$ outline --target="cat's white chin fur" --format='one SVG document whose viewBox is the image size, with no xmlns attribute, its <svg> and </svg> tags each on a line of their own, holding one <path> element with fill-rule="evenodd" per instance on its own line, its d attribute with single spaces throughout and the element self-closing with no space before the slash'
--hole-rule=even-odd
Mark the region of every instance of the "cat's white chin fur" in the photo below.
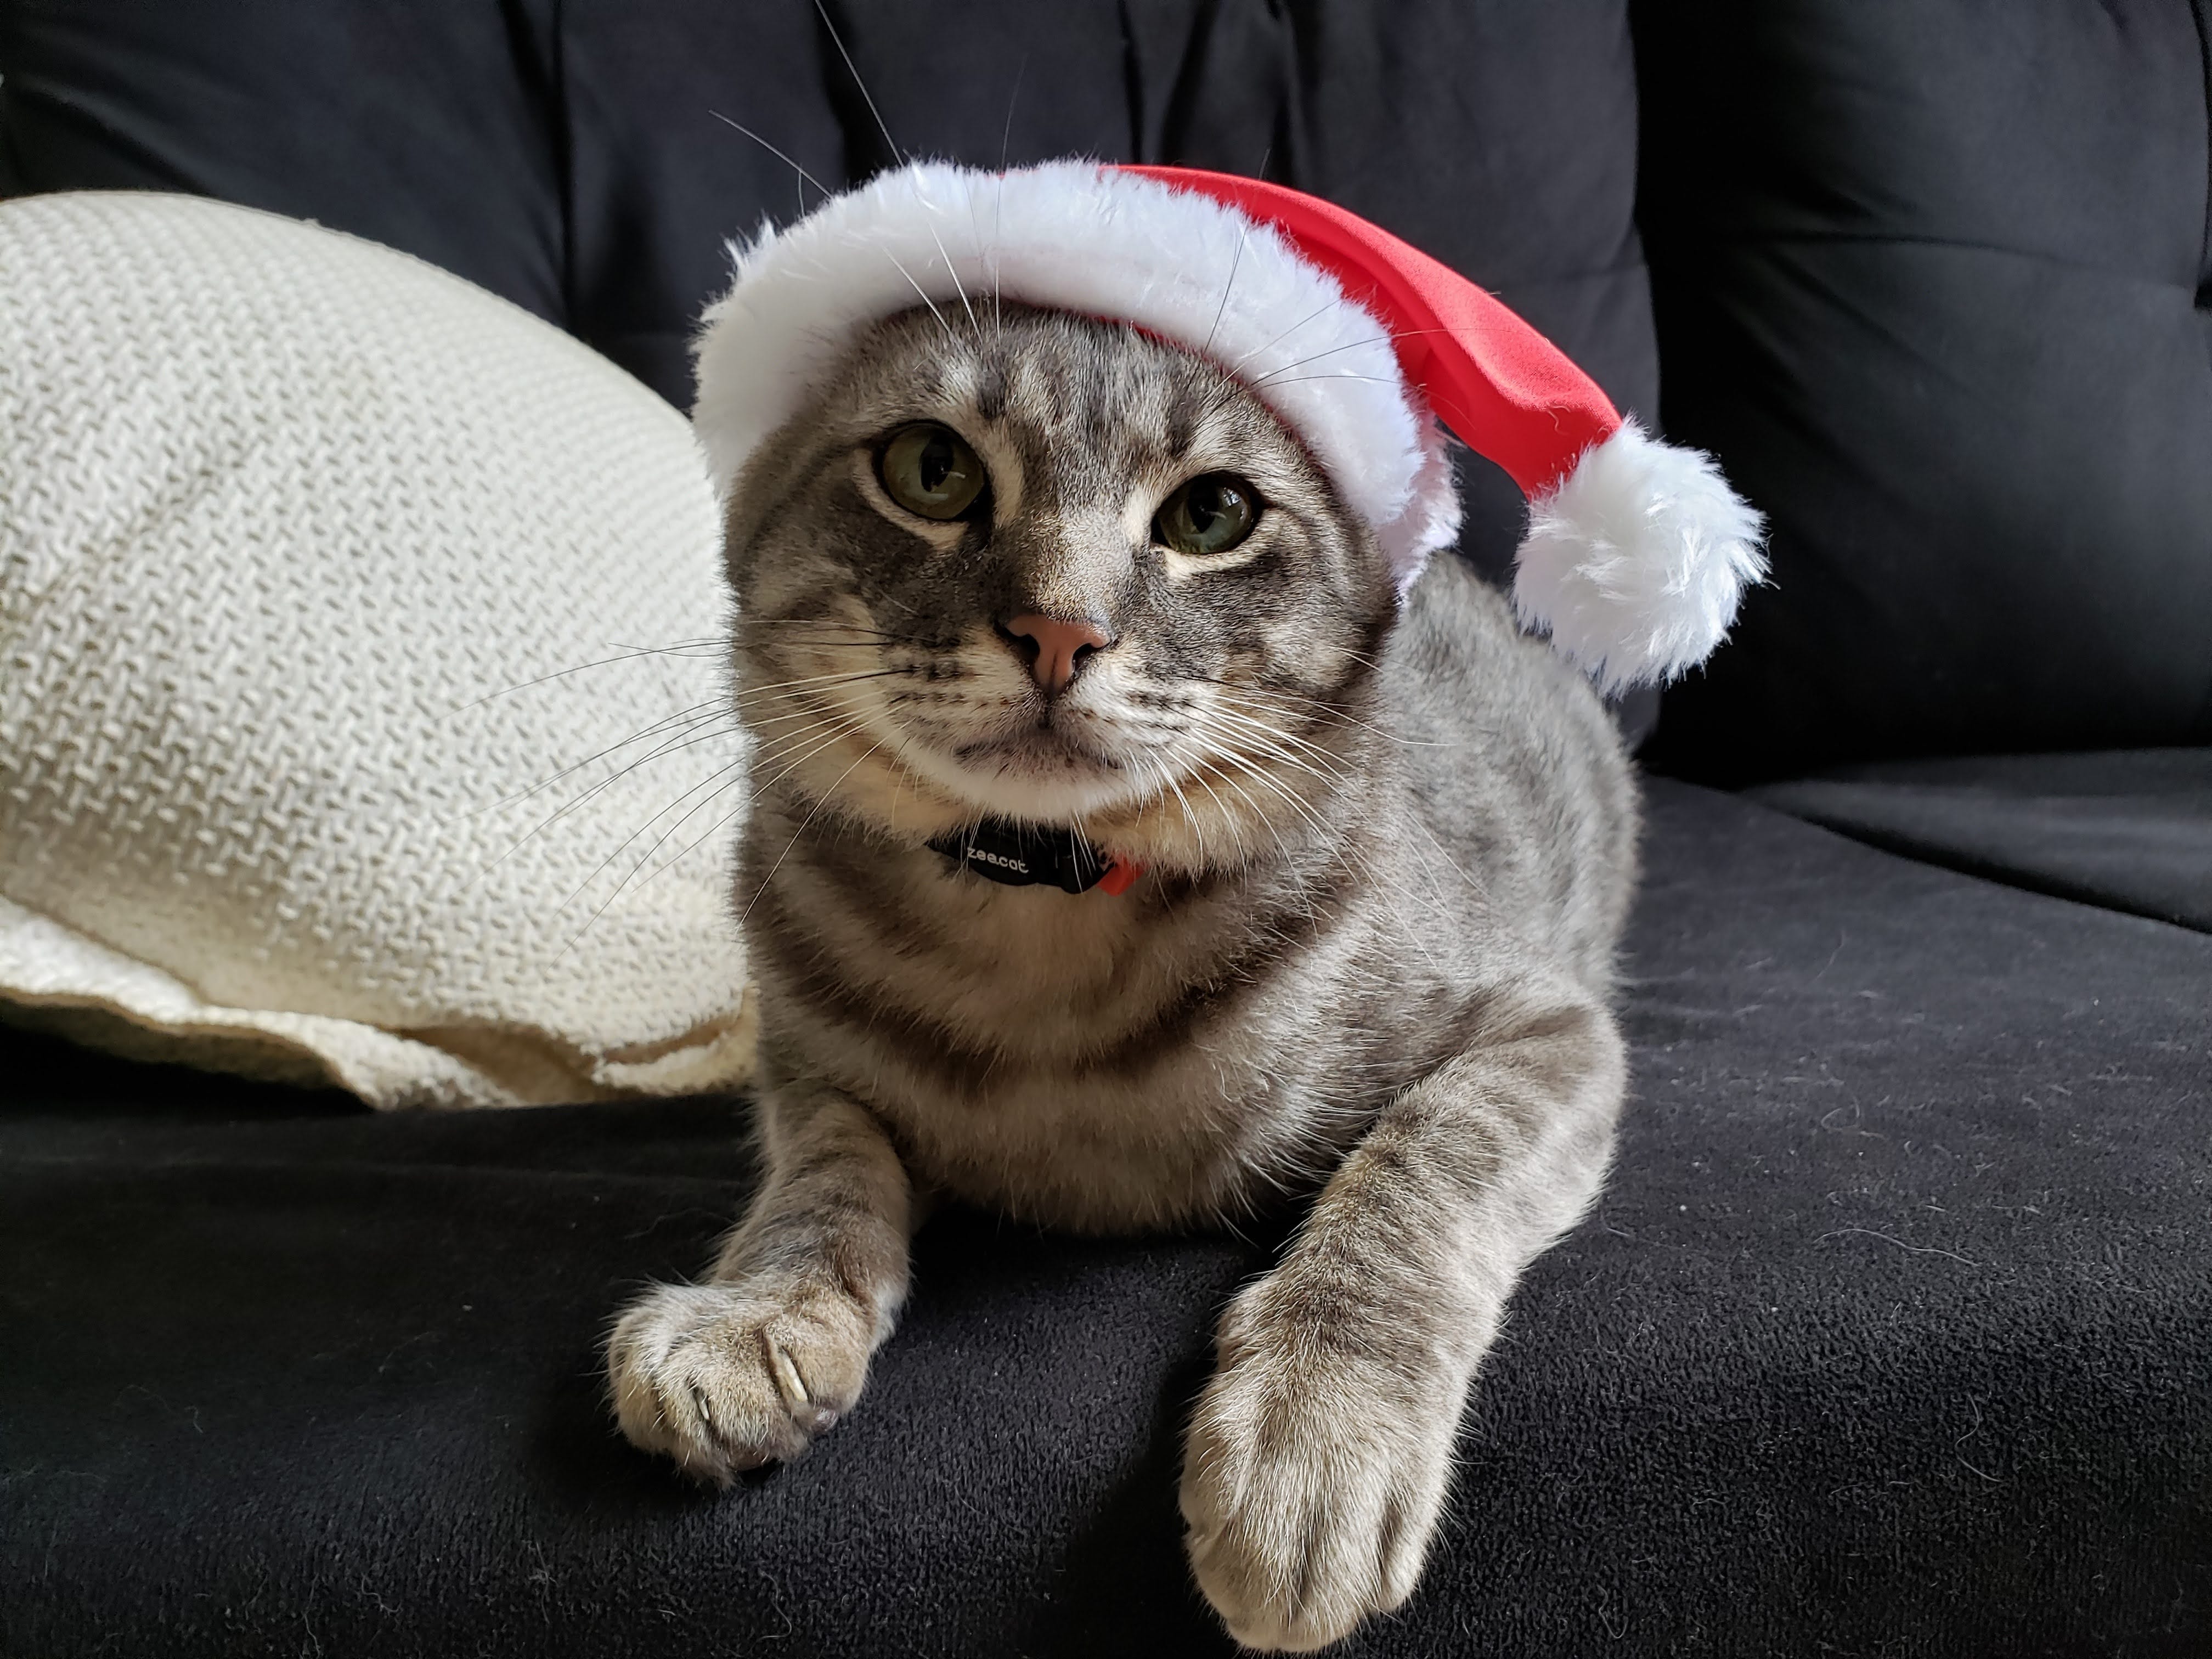
<svg viewBox="0 0 2212 1659">
<path fill-rule="evenodd" d="M 1669 680 L 1705 660 L 1726 636 L 1744 587 L 1765 576 L 1762 517 L 1732 490 L 1709 455 L 1655 441 L 1632 421 L 1587 451 L 1558 489 L 1530 502 L 1528 530 L 1518 550 L 1512 601 L 1523 626 L 1550 635 L 1553 644 L 1608 693 Z"/>
</svg>

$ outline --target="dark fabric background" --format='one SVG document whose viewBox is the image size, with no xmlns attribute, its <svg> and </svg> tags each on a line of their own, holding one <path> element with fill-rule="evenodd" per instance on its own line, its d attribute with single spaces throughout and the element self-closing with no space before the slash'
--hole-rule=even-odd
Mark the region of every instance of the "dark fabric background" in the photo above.
<svg viewBox="0 0 2212 1659">
<path fill-rule="evenodd" d="M 717 117 L 743 125 L 833 190 L 884 167 L 890 149 L 810 0 L 386 0 L 377 6 L 245 0 L 0 0 L 0 194 L 78 188 L 178 188 L 313 219 L 417 253 L 555 320 L 688 408 L 687 337 L 699 309 L 728 280 L 724 241 L 818 198 L 786 162 Z M 1636 73 L 1625 0 L 1430 0 L 1379 8 L 1354 0 L 838 0 L 829 10 L 902 151 L 987 166 L 1076 154 L 1257 172 L 1344 201 L 1492 288 L 1568 349 L 1620 404 L 1656 418 L 1657 364 L 1636 210 Z M 1467 553 L 1493 573 L 1508 569 L 1523 514 L 1505 475 L 1468 456 Z"/>
<path fill-rule="evenodd" d="M 1176 1439 L 1222 1300 L 1267 1255 L 1267 1241 L 1070 1242 L 957 1212 L 921 1235 L 915 1301 L 859 1409 L 800 1464 L 720 1496 L 699 1495 L 612 1437 L 595 1368 L 602 1322 L 642 1277 L 695 1272 L 745 1187 L 733 1109 L 714 1103 L 373 1118 L 314 1098 L 127 1067 L 14 1037 L 0 1155 L 0 1652 L 12 1655 L 712 1656 L 1226 1654 L 1186 1580 L 1172 1499 Z M 1466 1423 L 1453 1516 L 1421 1594 L 1344 1650 L 1353 1656 L 2201 1656 L 2212 1640 L 2212 1156 L 2204 1117 L 2212 937 L 1910 863 L 1726 796 L 1660 784 L 1629 966 L 1635 1085 L 1618 1171 L 1596 1213 L 1530 1274 Z"/>
<path fill-rule="evenodd" d="M 529 74 L 526 8 L 479 3 L 289 4 L 281 0 L 8 0 L 0 5 L 0 196 L 65 189 L 179 189 L 319 222 L 414 252 L 556 322 L 566 314 L 560 155 L 544 84 Z"/>
<path fill-rule="evenodd" d="M 2042 756 L 1999 756 L 1869 763 L 1752 790 L 1754 798 L 1877 846 L 2013 884 L 2212 932 L 2212 748 Z"/>
<path fill-rule="evenodd" d="M 1651 252 L 1669 434 L 1718 453 L 1735 483 L 1773 518 L 1773 585 L 1749 597 L 1733 643 L 1669 697 L 1649 757 L 1686 775 L 1734 782 L 1879 757 L 2212 744 L 2212 158 L 2205 0 L 1652 0 L 1637 11 L 1645 149 L 1643 221 Z"/>
<path fill-rule="evenodd" d="M 1352 0 L 840 0 L 830 10 L 902 148 L 987 165 L 1072 153 L 1259 171 L 1344 201 L 1494 288 L 1589 368 L 1617 401 L 1716 453 L 1775 526 L 1774 585 L 1751 596 L 1735 642 L 1671 697 L 1653 760 L 1684 775 L 1735 783 L 1887 756 L 2212 743 L 2212 134 L 2206 0 L 1588 0 L 1366 4 Z M 323 221 L 422 254 L 565 325 L 682 404 L 690 394 L 684 340 L 701 303 L 726 280 L 722 240 L 811 198 L 788 165 L 716 117 L 745 125 L 834 189 L 884 165 L 890 150 L 809 0 L 404 0 L 297 7 L 265 0 L 0 0 L 0 192 L 119 185 L 187 189 Z M 1467 554 L 1493 576 L 1507 570 L 1522 515 L 1504 476 L 1468 458 Z"/>
</svg>

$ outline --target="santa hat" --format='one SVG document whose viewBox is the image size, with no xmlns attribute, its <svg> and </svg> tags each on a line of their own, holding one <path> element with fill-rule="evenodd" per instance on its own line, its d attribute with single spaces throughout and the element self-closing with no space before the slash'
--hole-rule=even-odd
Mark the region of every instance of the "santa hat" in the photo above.
<svg viewBox="0 0 2212 1659">
<path fill-rule="evenodd" d="M 696 427 L 720 489 L 726 490 L 758 444 L 798 410 L 860 329 L 925 301 L 949 316 L 988 306 L 990 295 L 1130 324 L 1207 358 L 1241 380 L 1304 442 L 1348 506 L 1373 528 L 1402 596 L 1432 553 L 1455 538 L 1461 509 L 1438 423 L 1511 475 L 1531 504 L 1513 588 L 1516 611 L 1607 690 L 1668 679 L 1703 660 L 1726 635 L 1743 585 L 1762 574 L 1761 523 L 1704 453 L 1660 443 L 1620 416 L 1596 386 L 1550 343 L 1486 292 L 1385 231 L 1333 204 L 1275 184 L 1194 170 L 1066 161 L 1000 173 L 915 163 L 825 202 L 797 223 L 737 248 L 733 287 L 706 313 L 696 345 Z"/>
</svg>

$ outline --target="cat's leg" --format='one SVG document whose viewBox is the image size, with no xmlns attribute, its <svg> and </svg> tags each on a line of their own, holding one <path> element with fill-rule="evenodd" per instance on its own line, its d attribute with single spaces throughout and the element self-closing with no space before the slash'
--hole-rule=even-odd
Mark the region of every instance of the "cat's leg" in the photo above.
<svg viewBox="0 0 2212 1659">
<path fill-rule="evenodd" d="M 787 1086 L 769 1091 L 761 1106 L 767 1176 L 706 1283 L 658 1287 L 625 1310 L 609 1339 L 607 1359 L 616 1413 L 625 1435 L 640 1448 L 668 1455 L 691 1474 L 725 1483 L 737 1472 L 795 1456 L 856 1402 L 873 1351 L 889 1334 L 908 1285 L 908 1241 L 916 1204 L 905 1170 L 875 1118 L 855 1101 L 828 1089 Z"/>
<path fill-rule="evenodd" d="M 1610 1016 L 1597 1001 L 1574 994 L 1496 1007 L 1476 1044 L 1394 1101 L 1340 1167 L 1278 1266 L 1237 1296 L 1218 1331 L 1218 1366 L 1198 1405 L 1187 1437 L 1181 1502 L 1199 1585 L 1238 1640 L 1255 1649 L 1309 1650 L 1343 1637 L 1367 1616 L 1396 1607 L 1413 1592 L 1448 1488 L 1458 1420 L 1471 1382 L 1523 1267 L 1580 1216 L 1602 1182 L 1626 1080 L 1624 1048 Z"/>
</svg>

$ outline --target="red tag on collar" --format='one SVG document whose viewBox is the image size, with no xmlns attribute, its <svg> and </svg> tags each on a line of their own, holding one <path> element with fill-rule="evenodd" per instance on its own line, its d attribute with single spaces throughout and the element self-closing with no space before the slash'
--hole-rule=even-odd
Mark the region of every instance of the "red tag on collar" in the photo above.
<svg viewBox="0 0 2212 1659">
<path fill-rule="evenodd" d="M 1129 860 L 1115 858 L 1110 863 L 1097 884 L 1098 890 L 1109 896 L 1119 896 L 1127 891 L 1144 874 L 1144 866 Z"/>
</svg>

